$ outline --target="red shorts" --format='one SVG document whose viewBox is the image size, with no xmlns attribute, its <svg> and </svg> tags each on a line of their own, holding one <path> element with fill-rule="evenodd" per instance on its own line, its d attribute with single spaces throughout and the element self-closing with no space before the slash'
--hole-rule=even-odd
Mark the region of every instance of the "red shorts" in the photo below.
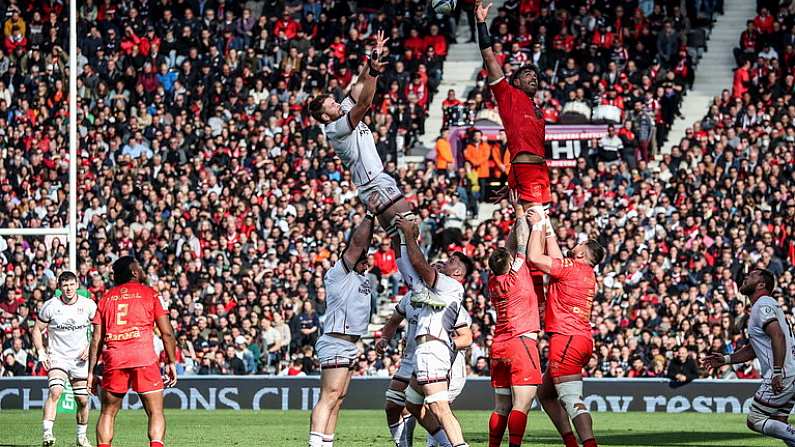
<svg viewBox="0 0 795 447">
<path fill-rule="evenodd" d="M 527 337 L 514 337 L 509 339 L 495 341 L 492 346 L 491 363 L 491 383 L 493 388 L 509 388 L 513 386 L 525 386 L 541 384 L 542 379 L 537 341 Z"/>
<path fill-rule="evenodd" d="M 105 370 L 102 378 L 101 387 L 107 391 L 117 394 L 126 394 L 131 387 L 137 393 L 141 394 L 159 391 L 165 389 L 158 362 L 151 365 L 143 367 Z"/>
<path fill-rule="evenodd" d="M 549 179 L 548 168 L 546 164 L 517 163 L 512 163 L 510 169 L 508 176 L 508 184 L 510 189 L 518 191 L 519 199 L 526 202 L 544 204 L 551 202 L 550 180 Z"/>
<path fill-rule="evenodd" d="M 593 341 L 592 336 L 552 334 L 549 341 L 549 362 L 547 370 L 552 378 L 570 375 L 582 375 L 582 369 L 587 365 L 592 355 L 593 349 Z"/>
</svg>

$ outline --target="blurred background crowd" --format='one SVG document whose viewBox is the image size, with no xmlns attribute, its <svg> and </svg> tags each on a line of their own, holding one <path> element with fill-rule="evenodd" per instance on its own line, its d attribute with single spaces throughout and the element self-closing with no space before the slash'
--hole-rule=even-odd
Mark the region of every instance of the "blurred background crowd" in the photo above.
<svg viewBox="0 0 795 447">
<path fill-rule="evenodd" d="M 80 145 L 78 278 L 96 299 L 111 285 L 110 264 L 120 255 L 135 254 L 148 274 L 148 281 L 167 302 L 178 337 L 180 374 L 318 374 L 313 348 L 325 311 L 324 273 L 337 259 L 347 237 L 364 213 L 345 169 L 329 148 L 319 126 L 305 111 L 305 100 L 321 91 L 344 97 L 372 46 L 371 35 L 383 28 L 390 37 L 390 68 L 381 78 L 372 113 L 366 118 L 386 166 L 421 217 L 421 247 L 434 258 L 459 249 L 476 259 L 477 271 L 466 284 L 465 305 L 473 317 L 475 342 L 467 354 L 472 375 L 486 375 L 495 315 L 486 295 L 487 257 L 493 245 L 503 243 L 514 219 L 506 201 L 483 219 L 477 205 L 488 193 L 482 180 L 499 180 L 507 170 L 504 141 L 483 139 L 474 131 L 459 166 L 443 137 L 427 163 L 402 163 L 401 158 L 423 133 L 427 110 L 443 76 L 444 60 L 455 33 L 455 21 L 427 13 L 424 2 L 394 0 L 376 4 L 322 1 L 86 2 L 79 9 L 78 116 Z M 795 13 L 769 4 L 739 38 L 736 82 L 669 153 L 654 161 L 649 148 L 662 143 L 694 76 L 695 60 L 687 47 L 696 27 L 709 28 L 721 1 L 507 1 L 490 25 L 507 68 L 531 61 L 543 70 L 540 98 L 548 123 L 559 122 L 567 103 L 610 104 L 622 110 L 620 123 L 572 168 L 550 170 L 553 194 L 551 214 L 563 247 L 589 237 L 600 239 L 610 254 L 600 267 L 593 314 L 596 349 L 585 373 L 594 377 L 667 377 L 679 383 L 708 375 L 697 367 L 697 359 L 710 351 L 731 352 L 738 348 L 749 302 L 736 291 L 750 267 L 763 266 L 779 276 L 775 293 L 790 317 L 789 297 L 795 295 L 795 176 L 794 77 Z M 64 12 L 52 1 L 49 9 L 5 10 L 5 46 L 0 55 L 0 132 L 0 227 L 57 227 L 64 224 L 66 205 Z M 30 330 L 39 307 L 56 290 L 55 278 L 66 262 L 62 237 L 0 237 L 0 321 L 4 375 L 43 375 L 31 345 Z M 371 249 L 373 333 L 404 290 L 396 273 L 395 255 L 378 230 Z M 401 347 L 396 340 L 387 356 L 378 357 L 365 337 L 356 375 L 391 376 L 399 363 Z M 464 102 L 450 95 L 444 107 L 494 108 L 489 91 L 481 79 Z M 759 370 L 751 363 L 717 371 L 722 378 L 756 377 Z M 466 26 L 473 3 L 459 0 L 459 26 Z"/>
</svg>

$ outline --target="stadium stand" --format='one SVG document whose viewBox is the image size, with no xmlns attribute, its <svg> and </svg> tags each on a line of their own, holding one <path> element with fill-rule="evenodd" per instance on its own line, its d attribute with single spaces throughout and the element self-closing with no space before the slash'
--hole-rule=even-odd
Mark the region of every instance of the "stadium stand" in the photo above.
<svg viewBox="0 0 795 447">
<path fill-rule="evenodd" d="M 109 0 L 96 4 L 87 0 L 80 10 L 79 127 L 81 141 L 79 277 L 88 291 L 97 296 L 110 284 L 109 263 L 119 255 L 135 253 L 167 302 L 179 337 L 180 374 L 312 374 L 318 372 L 312 346 L 326 307 L 322 278 L 363 212 L 341 163 L 328 150 L 319 127 L 303 112 L 304 101 L 317 90 L 343 96 L 368 49 L 368 36 L 380 28 L 392 34 L 390 72 L 384 77 L 374 114 L 367 118 L 386 164 L 420 212 L 423 248 L 431 255 L 459 249 L 476 258 L 478 273 L 467 283 L 465 305 L 473 317 L 475 341 L 468 355 L 472 374 L 486 375 L 494 314 L 485 295 L 488 250 L 505 237 L 513 220 L 506 202 L 489 219 L 477 222 L 468 197 L 475 197 L 478 172 L 437 163 L 397 167 L 397 153 L 417 138 L 451 35 L 451 24 L 428 16 L 412 2 L 391 2 L 380 11 L 349 11 L 343 2 L 288 2 L 285 14 L 263 15 L 263 2 L 210 1 L 203 10 L 123 7 Z M 678 44 L 661 54 L 653 34 L 668 22 L 680 37 L 693 32 L 694 12 L 638 1 L 642 13 L 581 9 L 581 1 L 568 1 L 571 13 L 512 9 L 545 2 L 508 2 L 508 10 L 500 13 L 493 31 L 504 39 L 507 59 L 539 60 L 512 47 L 545 42 L 544 69 L 548 75 L 557 65 L 555 91 L 545 101 L 551 122 L 569 99 L 601 102 L 609 90 L 625 96 L 627 127 L 616 132 L 626 151 L 612 161 L 598 153 L 579 159 L 575 168 L 552 170 L 554 219 L 562 241 L 599 237 L 611 254 L 599 270 L 600 287 L 594 306 L 596 349 L 586 374 L 596 377 L 668 377 L 680 382 L 704 375 L 692 361 L 710 350 L 735 350 L 746 309 L 736 287 L 750 266 L 765 266 L 780 275 L 776 298 L 795 295 L 795 203 L 790 61 L 793 12 L 771 10 L 780 31 L 760 35 L 782 58 L 774 58 L 765 46 L 742 47 L 752 66 L 738 69 L 737 95 L 727 92 L 671 153 L 652 163 L 626 149 L 638 147 L 650 104 L 657 127 L 671 121 L 688 82 L 675 74 L 681 59 L 692 72 L 693 51 L 680 57 Z M 63 14 L 55 10 L 39 50 L 54 78 L 41 83 L 14 73 L 13 67 L 36 58 L 32 44 L 0 58 L 10 60 L 0 87 L 0 104 L 5 100 L 4 151 L 14 154 L 0 160 L 3 208 L 0 225 L 57 226 L 62 223 L 65 166 L 54 149 L 64 145 L 63 63 L 46 43 L 62 40 Z M 55 238 L 4 238 L 0 238 L 0 320 L 4 375 L 41 375 L 28 333 L 38 307 L 53 294 L 55 273 L 63 269 L 64 245 Z M 379 231 L 372 252 L 375 322 L 403 290 L 396 285 L 394 255 Z M 366 343 L 356 374 L 390 376 L 399 362 L 400 345 L 382 360 Z M 599 66 L 569 67 L 568 59 L 554 59 L 570 45 L 598 56 Z M 751 364 L 720 370 L 721 377 L 755 377 L 759 371 Z M 33 42 L 35 16 L 23 11 L 24 37 Z M 21 28 L 10 13 L 5 34 L 18 43 Z M 475 107 L 488 107 L 488 90 L 480 85 Z M 521 26 L 535 38 L 521 40 Z"/>
</svg>

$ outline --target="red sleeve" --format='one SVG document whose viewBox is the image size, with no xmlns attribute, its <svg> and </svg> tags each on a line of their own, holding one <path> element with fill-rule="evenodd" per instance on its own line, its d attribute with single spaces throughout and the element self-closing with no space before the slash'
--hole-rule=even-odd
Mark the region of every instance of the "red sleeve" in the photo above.
<svg viewBox="0 0 795 447">
<path fill-rule="evenodd" d="M 550 276 L 556 279 L 565 279 L 571 275 L 576 272 L 574 261 L 568 258 L 555 258 L 552 263 L 552 267 L 550 271 Z"/>
<path fill-rule="evenodd" d="M 151 298 L 153 302 L 153 315 L 155 320 L 162 316 L 168 315 L 168 312 L 164 308 L 162 304 L 161 300 L 158 294 L 152 289 L 150 289 L 151 293 Z"/>
<path fill-rule="evenodd" d="M 490 87 L 499 107 L 503 108 L 507 111 L 511 108 L 512 100 L 512 87 L 508 83 L 505 77 L 503 77 L 494 83 L 490 84 Z"/>
<path fill-rule="evenodd" d="M 92 324 L 97 325 L 102 325 L 101 312 L 102 306 L 98 305 L 93 318 L 92 319 Z"/>
</svg>

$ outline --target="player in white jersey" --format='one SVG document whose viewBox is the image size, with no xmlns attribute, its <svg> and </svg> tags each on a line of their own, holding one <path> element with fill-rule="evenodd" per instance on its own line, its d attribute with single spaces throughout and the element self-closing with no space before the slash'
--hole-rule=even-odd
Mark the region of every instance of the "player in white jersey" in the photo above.
<svg viewBox="0 0 795 447">
<path fill-rule="evenodd" d="M 393 377 L 386 392 L 385 412 L 390 433 L 397 447 L 411 447 L 416 420 L 405 408 L 405 391 L 411 379 L 414 369 L 414 353 L 416 345 L 414 338 L 418 315 L 420 308 L 414 306 L 411 302 L 411 291 L 398 302 L 391 317 L 381 330 L 381 336 L 376 343 L 376 350 L 379 354 L 383 354 L 403 321 L 406 321 L 405 335 L 404 339 L 405 343 L 398 370 Z"/>
<path fill-rule="evenodd" d="M 795 342 L 792 329 L 778 303 L 770 294 L 775 286 L 775 278 L 771 272 L 759 268 L 749 273 L 739 290 L 744 295 L 749 297 L 752 303 L 751 313 L 747 328 L 750 342 L 731 355 L 711 354 L 704 359 L 704 366 L 717 368 L 725 364 L 743 363 L 758 358 L 761 367 L 762 384 L 754 396 L 747 419 L 747 426 L 752 430 L 784 441 L 787 446 L 795 447 L 795 428 L 787 423 L 787 419 L 795 404 Z"/>
<path fill-rule="evenodd" d="M 332 447 L 338 414 L 349 385 L 359 351 L 356 343 L 367 331 L 370 316 L 371 286 L 367 278 L 366 271 L 368 267 L 368 250 L 373 233 L 374 217 L 368 212 L 361 223 L 354 229 L 348 245 L 340 258 L 326 274 L 324 280 L 327 293 L 327 308 L 321 329 L 322 334 L 316 343 L 316 350 L 321 366 L 321 391 L 319 399 L 312 411 L 309 441 L 309 447 Z"/>
<path fill-rule="evenodd" d="M 324 132 L 328 141 L 351 174 L 353 182 L 357 186 L 360 202 L 369 204 L 373 195 L 377 196 L 378 206 L 373 211 L 379 222 L 397 246 L 396 253 L 398 270 L 411 289 L 413 285 L 410 278 L 414 277 L 411 265 L 407 258 L 405 247 L 406 241 L 395 225 L 397 218 L 414 219 L 410 205 L 405 199 L 394 178 L 385 172 L 370 129 L 362 120 L 371 106 L 376 87 L 376 77 L 385 69 L 381 60 L 386 50 L 385 44 L 388 40 L 379 32 L 376 38 L 376 45 L 373 55 L 351 89 L 350 94 L 341 103 L 337 103 L 331 95 L 319 95 L 311 101 L 308 108 L 312 117 L 322 123 Z M 430 296 L 426 294 L 414 295 L 415 302 L 422 300 L 432 305 L 441 306 L 442 304 L 429 301 Z"/>
<path fill-rule="evenodd" d="M 407 244 L 407 256 L 423 287 L 413 287 L 413 295 L 422 294 L 433 297 L 430 301 L 446 303 L 442 308 L 428 305 L 423 306 L 419 312 L 415 339 L 416 343 L 414 374 L 410 383 L 411 389 L 405 394 L 408 402 L 411 394 L 421 394 L 430 411 L 440 423 L 452 447 L 466 446 L 460 426 L 449 406 L 449 393 L 448 382 L 455 350 L 466 348 L 471 342 L 471 332 L 468 324 L 456 324 L 466 311 L 461 304 L 464 294 L 463 283 L 473 270 L 473 263 L 467 256 L 459 252 L 452 253 L 446 262 L 431 267 L 417 244 L 418 228 L 414 220 L 404 219 L 399 216 L 396 223 Z"/>
<path fill-rule="evenodd" d="M 77 414 L 76 444 L 80 447 L 91 446 L 87 436 L 87 427 L 89 410 L 87 389 L 89 337 L 91 323 L 97 307 L 93 300 L 78 295 L 78 278 L 73 272 L 66 271 L 59 276 L 58 281 L 62 294 L 45 302 L 38 313 L 38 317 L 32 331 L 33 342 L 40 359 L 48 371 L 48 379 L 49 393 L 44 405 L 43 416 L 43 446 L 47 447 L 55 445 L 53 429 L 58 401 L 65 387 L 66 381 L 70 381 L 78 409 Z M 48 347 L 44 347 L 43 332 L 46 328 L 48 336 Z"/>
</svg>

